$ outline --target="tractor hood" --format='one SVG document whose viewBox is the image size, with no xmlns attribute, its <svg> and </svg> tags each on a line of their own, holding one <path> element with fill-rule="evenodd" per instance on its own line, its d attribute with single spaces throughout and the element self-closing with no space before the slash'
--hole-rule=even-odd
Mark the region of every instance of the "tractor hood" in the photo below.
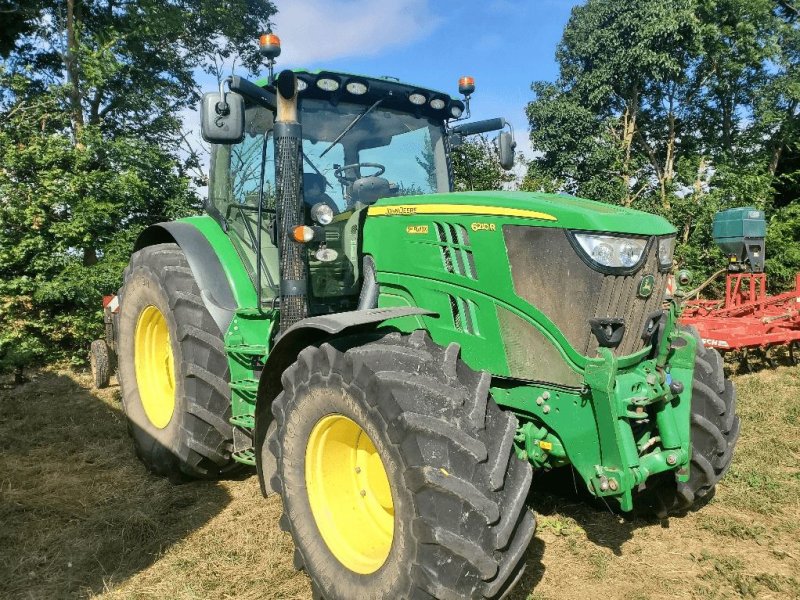
<svg viewBox="0 0 800 600">
<path fill-rule="evenodd" d="M 380 199 L 369 208 L 368 215 L 378 215 L 471 214 L 480 216 L 535 220 L 539 226 L 581 230 L 624 233 L 643 235 L 663 235 L 675 233 L 675 228 L 662 217 L 627 208 L 566 195 L 536 193 L 497 191 L 484 191 L 397 197 Z"/>
</svg>

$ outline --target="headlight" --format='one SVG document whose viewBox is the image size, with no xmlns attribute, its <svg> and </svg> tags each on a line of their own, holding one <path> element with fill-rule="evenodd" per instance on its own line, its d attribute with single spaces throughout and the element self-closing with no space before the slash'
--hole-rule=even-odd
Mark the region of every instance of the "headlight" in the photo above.
<svg viewBox="0 0 800 600">
<path fill-rule="evenodd" d="M 632 238 L 607 235 L 598 235 L 582 233 L 574 233 L 574 238 L 587 257 L 598 266 L 613 269 L 631 270 L 638 265 L 641 261 L 647 246 L 647 238 Z"/>
<path fill-rule="evenodd" d="M 676 239 L 674 236 L 669 237 L 663 237 L 658 239 L 658 256 L 659 264 L 662 269 L 668 269 L 672 267 L 673 257 Z"/>
<path fill-rule="evenodd" d="M 313 220 L 323 226 L 332 222 L 334 214 L 332 208 L 328 205 L 324 203 L 317 203 L 311 208 L 310 215 Z"/>
</svg>

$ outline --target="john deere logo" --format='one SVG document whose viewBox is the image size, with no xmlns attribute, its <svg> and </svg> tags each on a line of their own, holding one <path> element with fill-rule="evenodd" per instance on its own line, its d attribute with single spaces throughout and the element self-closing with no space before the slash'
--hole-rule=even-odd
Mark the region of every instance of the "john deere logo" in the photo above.
<svg viewBox="0 0 800 600">
<path fill-rule="evenodd" d="M 648 298 L 652 293 L 654 289 L 655 284 L 655 280 L 653 275 L 649 274 L 643 276 L 640 282 L 638 289 L 638 296 L 642 298 Z"/>
</svg>

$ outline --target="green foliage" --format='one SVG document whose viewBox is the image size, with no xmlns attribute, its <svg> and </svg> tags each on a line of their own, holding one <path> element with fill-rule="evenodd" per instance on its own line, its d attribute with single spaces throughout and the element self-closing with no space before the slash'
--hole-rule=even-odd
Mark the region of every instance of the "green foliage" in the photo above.
<svg viewBox="0 0 800 600">
<path fill-rule="evenodd" d="M 460 145 L 454 148 L 452 154 L 452 161 L 455 191 L 478 190 L 496 190 L 503 189 L 503 185 L 514 180 L 514 176 L 508 172 L 504 171 L 500 165 L 497 148 L 484 135 L 478 135 L 466 140 Z"/>
<path fill-rule="evenodd" d="M 197 204 L 185 177 L 178 176 L 176 159 L 157 146 L 138 139 L 123 136 L 105 139 L 95 125 L 83 128 L 76 148 L 61 128 L 68 117 L 58 110 L 58 98 L 52 95 L 38 95 L 33 103 L 19 102 L 0 129 L 0 262 L 0 361 L 14 365 L 49 358 L 81 357 L 87 342 L 102 331 L 101 295 L 117 290 L 137 233 L 147 224 L 186 215 Z"/>
<path fill-rule="evenodd" d="M 795 286 L 796 275 L 800 270 L 800 202 L 795 202 L 775 211 L 768 223 L 766 246 L 766 270 L 769 274 L 769 280 L 780 289 L 789 289 Z"/>
<path fill-rule="evenodd" d="M 119 3 L 112 0 L 63 0 L 52 3 L 31 2 L 23 9 L 8 8 L 12 16 L 0 34 L 0 224 L 0 368 L 53 359 L 83 360 L 90 340 L 102 332 L 101 295 L 116 292 L 138 232 L 151 223 L 181 217 L 199 210 L 199 199 L 193 191 L 189 171 L 197 165 L 196 157 L 183 146 L 180 113 L 199 99 L 193 73 L 197 68 L 219 73 L 221 63 L 234 58 L 251 70 L 260 64 L 254 37 L 266 28 L 275 9 L 268 0 L 235 0 L 223 4 L 196 0 L 178 3 L 141 1 Z"/>
<path fill-rule="evenodd" d="M 590 0 L 574 9 L 556 54 L 561 74 L 556 82 L 533 82 L 534 100 L 527 106 L 532 144 L 538 155 L 530 164 L 522 189 L 565 192 L 662 214 L 679 228 L 678 260 L 704 277 L 723 266 L 721 253 L 711 244 L 710 223 L 715 211 L 736 206 L 756 206 L 767 211 L 772 227 L 779 226 L 779 234 L 770 234 L 767 251 L 773 257 L 771 287 L 779 289 L 789 284 L 788 273 L 800 268 L 791 226 L 794 210 L 778 211 L 800 201 L 800 62 L 800 37 L 797 2 L 765 0 L 668 0 L 648 4 L 635 0 Z"/>
</svg>

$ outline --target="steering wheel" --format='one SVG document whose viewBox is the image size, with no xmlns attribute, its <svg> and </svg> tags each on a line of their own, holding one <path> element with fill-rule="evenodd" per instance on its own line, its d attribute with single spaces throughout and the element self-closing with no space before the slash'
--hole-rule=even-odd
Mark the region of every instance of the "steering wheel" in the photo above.
<svg viewBox="0 0 800 600">
<path fill-rule="evenodd" d="M 334 171 L 334 176 L 341 182 L 351 183 L 358 178 L 352 177 L 347 177 L 344 173 L 349 170 L 353 170 L 359 168 L 372 168 L 377 169 L 376 172 L 370 175 L 372 177 L 377 177 L 381 175 L 385 172 L 385 166 L 377 163 L 353 163 L 353 164 L 342 166 L 337 166 Z"/>
</svg>

